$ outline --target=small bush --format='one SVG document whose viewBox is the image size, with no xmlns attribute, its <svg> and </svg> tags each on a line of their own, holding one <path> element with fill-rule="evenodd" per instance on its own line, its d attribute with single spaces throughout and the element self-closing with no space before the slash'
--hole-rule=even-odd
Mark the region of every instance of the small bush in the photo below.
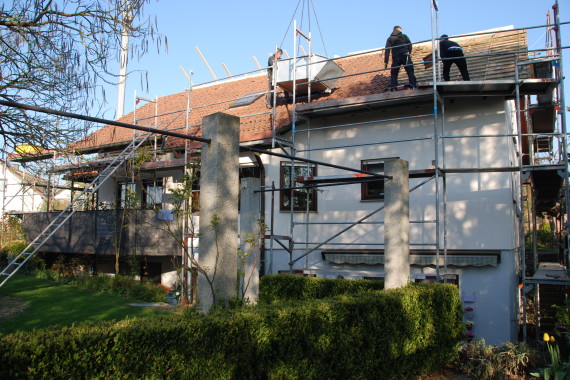
<svg viewBox="0 0 570 380">
<path fill-rule="evenodd" d="M 0 267 L 1 265 L 3 270 L 8 264 L 12 260 L 19 254 L 25 250 L 28 244 L 25 240 L 14 240 L 4 245 L 0 250 Z M 37 269 L 45 267 L 45 261 L 37 254 L 33 255 L 21 269 L 19 273 L 30 273 Z M 31 251 L 31 248 L 28 250 Z"/>
<path fill-rule="evenodd" d="M 36 270 L 33 275 L 39 278 L 51 280 L 60 283 L 86 288 L 92 290 L 118 295 L 135 300 L 147 302 L 162 302 L 166 301 L 166 295 L 162 287 L 149 280 L 140 281 L 129 277 L 119 275 L 113 276 L 109 276 L 101 274 L 95 275 L 91 275 L 83 272 L 75 273 L 69 269 L 61 270 L 56 268 L 47 270 Z"/>
<path fill-rule="evenodd" d="M 543 222 L 539 227 L 537 231 L 537 243 L 539 247 L 544 248 L 552 248 L 553 246 L 553 238 L 550 224 L 547 222 Z"/>
<path fill-rule="evenodd" d="M 458 350 L 458 358 L 456 362 L 456 367 L 462 372 L 475 378 L 485 380 L 515 378 L 523 378 L 529 371 L 535 367 L 539 356 L 536 350 L 524 343 L 516 342 L 509 342 L 499 346 L 490 345 L 486 345 L 484 340 L 480 339 L 464 345 Z"/>
<path fill-rule="evenodd" d="M 161 287 L 150 281 L 145 280 L 141 281 L 129 277 L 117 275 L 115 276 L 97 275 L 93 276 L 85 275 L 77 278 L 70 284 L 88 288 L 94 290 L 120 295 L 124 297 L 147 302 L 165 302 L 166 296 Z"/>
</svg>

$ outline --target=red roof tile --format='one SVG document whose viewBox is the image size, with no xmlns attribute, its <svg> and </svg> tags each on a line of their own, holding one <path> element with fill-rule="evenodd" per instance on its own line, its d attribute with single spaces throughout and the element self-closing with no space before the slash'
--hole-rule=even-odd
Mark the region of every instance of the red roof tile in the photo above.
<svg viewBox="0 0 570 380">
<path fill-rule="evenodd" d="M 267 78 L 264 73 L 193 88 L 190 94 L 190 112 L 188 116 L 189 129 L 187 134 L 201 136 L 201 124 L 203 117 L 218 112 L 222 112 L 240 117 L 241 142 L 255 141 L 272 138 L 271 119 L 272 111 L 267 109 L 264 95 L 251 104 L 246 106 L 229 108 L 233 102 L 249 94 L 267 91 Z M 384 63 L 384 54 L 381 50 L 334 59 L 344 71 L 343 77 L 338 80 L 330 94 L 313 95 L 312 102 L 347 98 L 384 92 L 390 87 L 389 70 L 382 70 Z M 117 121 L 185 133 L 187 101 L 187 91 L 158 98 L 158 111 L 153 103 L 146 103 Z M 487 35 L 466 37 L 455 39 L 463 46 L 466 55 L 486 54 L 490 52 L 519 51 L 526 49 L 526 31 L 504 31 Z M 468 59 L 469 68 L 472 80 L 493 79 L 512 79 L 514 66 L 510 55 L 505 61 L 490 65 L 488 57 L 479 57 Z M 90 148 L 130 141 L 133 137 L 133 130 L 107 125 L 92 134 L 83 140 L 73 144 L 74 148 Z M 276 114 L 277 128 L 290 125 L 292 121 L 292 105 L 286 103 L 284 93 L 278 95 Z M 422 62 L 423 58 L 431 52 L 431 41 L 420 44 L 414 44 L 413 61 L 417 64 Z M 431 80 L 432 72 L 420 64 L 415 69 L 418 81 Z M 183 146 L 184 141 L 180 138 L 168 137 L 166 147 L 171 148 Z M 401 81 L 405 81 L 405 71 L 400 69 Z M 298 103 L 306 103 L 306 97 L 297 99 Z M 199 147 L 199 143 L 192 145 Z"/>
</svg>

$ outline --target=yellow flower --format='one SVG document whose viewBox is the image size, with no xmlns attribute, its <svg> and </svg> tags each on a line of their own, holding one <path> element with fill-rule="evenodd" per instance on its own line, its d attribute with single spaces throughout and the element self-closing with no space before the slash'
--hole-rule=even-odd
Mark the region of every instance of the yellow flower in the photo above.
<svg viewBox="0 0 570 380">
<path fill-rule="evenodd" d="M 550 336 L 550 342 L 555 342 L 555 337 L 554 336 Z"/>
<path fill-rule="evenodd" d="M 546 342 L 550 341 L 550 337 L 549 337 L 548 333 L 544 333 L 543 338 L 544 341 Z"/>
</svg>

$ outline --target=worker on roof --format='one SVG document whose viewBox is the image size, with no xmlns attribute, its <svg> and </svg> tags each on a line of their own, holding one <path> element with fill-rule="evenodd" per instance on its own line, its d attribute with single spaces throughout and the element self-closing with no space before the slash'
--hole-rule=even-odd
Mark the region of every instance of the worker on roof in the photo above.
<svg viewBox="0 0 570 380">
<path fill-rule="evenodd" d="M 466 58 L 465 60 L 462 48 L 457 42 L 449 40 L 448 35 L 443 34 L 440 38 L 439 48 L 441 57 L 443 61 L 443 77 L 445 81 L 450 81 L 450 71 L 452 64 L 456 64 L 464 81 L 469 81 L 470 79 L 467 67 Z"/>
<path fill-rule="evenodd" d="M 277 48 L 274 54 L 269 57 L 268 62 L 267 75 L 268 73 L 268 93 L 266 98 L 267 104 L 267 108 L 273 108 L 274 99 L 273 94 L 274 94 L 273 71 L 274 65 L 276 65 L 276 61 L 280 59 L 283 52 L 281 48 Z"/>
<path fill-rule="evenodd" d="M 386 43 L 385 60 L 385 68 L 387 68 L 390 54 L 392 54 L 391 77 L 391 91 L 395 91 L 398 86 L 398 74 L 401 66 L 403 65 L 408 77 L 410 86 L 414 88 L 418 85 L 414 73 L 414 66 L 411 58 L 412 48 L 411 42 L 407 35 L 403 34 L 401 26 L 395 26 Z"/>
</svg>

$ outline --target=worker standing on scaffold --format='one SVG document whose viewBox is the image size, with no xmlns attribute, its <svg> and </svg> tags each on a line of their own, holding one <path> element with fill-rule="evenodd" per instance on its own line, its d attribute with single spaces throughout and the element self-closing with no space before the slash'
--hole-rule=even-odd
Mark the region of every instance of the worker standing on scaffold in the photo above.
<svg viewBox="0 0 570 380">
<path fill-rule="evenodd" d="M 407 35 L 403 34 L 401 26 L 395 26 L 391 34 L 386 43 L 385 60 L 385 68 L 387 68 L 390 54 L 391 51 L 392 55 L 391 76 L 391 91 L 395 91 L 398 87 L 398 74 L 401 66 L 403 65 L 409 80 L 409 84 L 413 89 L 418 85 L 414 73 L 414 66 L 411 58 L 412 48 L 411 42 Z"/>
<path fill-rule="evenodd" d="M 452 64 L 456 64 L 459 70 L 464 81 L 469 81 L 470 79 L 467 67 L 466 59 L 464 57 L 463 51 L 461 46 L 457 43 L 448 39 L 448 35 L 444 34 L 440 37 L 440 44 L 439 42 L 440 52 L 440 56 L 443 61 L 443 77 L 445 81 L 450 81 L 450 71 Z"/>
<path fill-rule="evenodd" d="M 268 93 L 266 98 L 267 104 L 267 108 L 273 108 L 273 97 L 274 93 L 273 76 L 273 67 L 277 60 L 281 59 L 282 53 L 282 49 L 277 48 L 274 54 L 269 57 L 268 62 L 267 75 L 268 73 Z"/>
</svg>

